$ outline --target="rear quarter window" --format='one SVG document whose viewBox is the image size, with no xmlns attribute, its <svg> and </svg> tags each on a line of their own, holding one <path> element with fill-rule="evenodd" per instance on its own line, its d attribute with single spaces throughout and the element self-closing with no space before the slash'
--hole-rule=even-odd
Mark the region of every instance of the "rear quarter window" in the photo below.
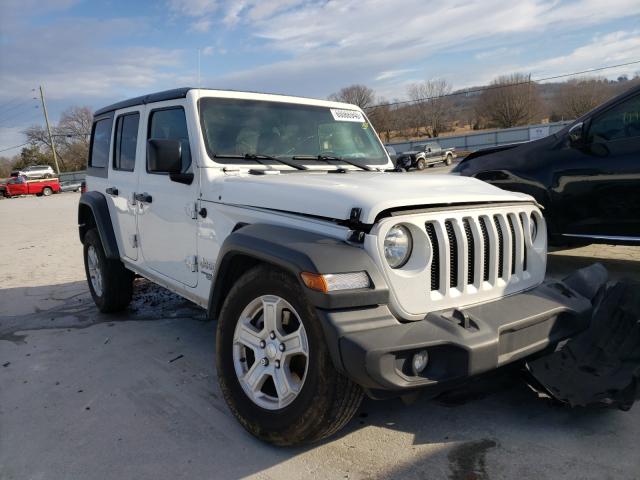
<svg viewBox="0 0 640 480">
<path fill-rule="evenodd" d="M 105 118 L 95 122 L 93 127 L 90 150 L 89 166 L 95 168 L 105 168 L 108 163 L 111 134 L 112 124 L 112 118 Z"/>
</svg>

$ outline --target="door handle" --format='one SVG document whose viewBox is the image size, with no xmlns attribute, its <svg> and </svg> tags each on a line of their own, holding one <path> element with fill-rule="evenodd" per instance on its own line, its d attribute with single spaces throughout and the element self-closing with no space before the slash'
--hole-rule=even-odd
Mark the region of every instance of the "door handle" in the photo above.
<svg viewBox="0 0 640 480">
<path fill-rule="evenodd" d="M 113 196 L 118 196 L 118 189 L 115 187 L 108 187 L 110 188 L 106 188 L 105 192 L 110 195 Z"/>
<path fill-rule="evenodd" d="M 134 199 L 142 203 L 152 203 L 152 196 L 145 192 L 143 193 L 137 193 L 134 195 Z"/>
</svg>

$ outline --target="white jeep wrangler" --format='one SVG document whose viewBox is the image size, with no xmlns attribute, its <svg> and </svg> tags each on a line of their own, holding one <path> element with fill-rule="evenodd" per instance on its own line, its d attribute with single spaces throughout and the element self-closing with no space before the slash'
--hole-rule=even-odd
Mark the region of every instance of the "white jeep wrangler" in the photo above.
<svg viewBox="0 0 640 480">
<path fill-rule="evenodd" d="M 584 329 L 591 311 L 591 299 L 557 282 L 545 282 L 547 233 L 539 208 L 529 196 L 505 191 L 472 178 L 397 173 L 366 115 L 355 105 L 277 95 L 197 89 L 178 89 L 127 100 L 96 111 L 93 125 L 86 187 L 79 204 L 79 227 L 90 291 L 101 313 L 124 310 L 131 299 L 134 274 L 140 275 L 206 308 L 211 319 L 217 320 L 216 354 L 219 385 L 231 410 L 245 428 L 259 438 L 282 446 L 315 441 L 339 431 L 353 416 L 365 393 L 376 398 L 427 390 L 435 395 L 463 379 L 533 355 Z"/>
</svg>

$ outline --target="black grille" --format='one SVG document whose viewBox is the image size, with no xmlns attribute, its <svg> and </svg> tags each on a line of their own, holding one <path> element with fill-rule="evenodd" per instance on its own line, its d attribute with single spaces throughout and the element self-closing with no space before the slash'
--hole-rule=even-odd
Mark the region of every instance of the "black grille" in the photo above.
<svg viewBox="0 0 640 480">
<path fill-rule="evenodd" d="M 489 278 L 489 267 L 491 260 L 490 251 L 489 238 L 486 223 L 484 217 L 480 217 L 480 225 L 483 238 L 484 247 L 483 250 L 484 257 L 483 274 L 483 280 L 488 282 Z"/>
<path fill-rule="evenodd" d="M 512 244 L 511 253 L 511 274 L 515 274 L 516 266 L 516 239 L 515 230 L 512 219 L 510 215 L 507 216 L 509 225 L 511 238 L 511 246 Z"/>
<path fill-rule="evenodd" d="M 504 276 L 504 242 L 502 230 L 498 215 L 494 215 L 494 220 L 497 232 L 498 242 L 498 277 L 503 278 Z"/>
<path fill-rule="evenodd" d="M 431 276 L 431 289 L 432 291 L 440 289 L 440 253 L 439 244 L 437 236 L 434 225 L 431 223 L 426 223 L 426 231 L 429 239 L 431 243 L 432 251 Z"/>
<path fill-rule="evenodd" d="M 473 235 L 471 230 L 470 223 L 468 219 L 464 219 L 463 224 L 467 242 L 468 247 L 467 256 L 467 284 L 473 284 L 475 281 L 475 264 L 475 245 Z"/>
<path fill-rule="evenodd" d="M 445 226 L 449 242 L 450 277 L 449 284 L 450 288 L 455 288 L 458 284 L 458 247 L 457 240 L 452 223 L 451 221 L 446 221 Z"/>
</svg>

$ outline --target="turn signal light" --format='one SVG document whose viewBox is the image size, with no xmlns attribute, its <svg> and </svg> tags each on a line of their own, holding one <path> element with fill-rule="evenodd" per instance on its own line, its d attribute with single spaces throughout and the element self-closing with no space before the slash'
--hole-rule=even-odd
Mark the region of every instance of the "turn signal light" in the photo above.
<svg viewBox="0 0 640 480">
<path fill-rule="evenodd" d="M 357 272 L 333 274 L 321 274 L 306 272 L 302 272 L 301 275 L 303 282 L 308 288 L 325 293 L 332 291 L 347 290 L 369 288 L 371 284 L 368 274 L 365 272 Z"/>
</svg>

